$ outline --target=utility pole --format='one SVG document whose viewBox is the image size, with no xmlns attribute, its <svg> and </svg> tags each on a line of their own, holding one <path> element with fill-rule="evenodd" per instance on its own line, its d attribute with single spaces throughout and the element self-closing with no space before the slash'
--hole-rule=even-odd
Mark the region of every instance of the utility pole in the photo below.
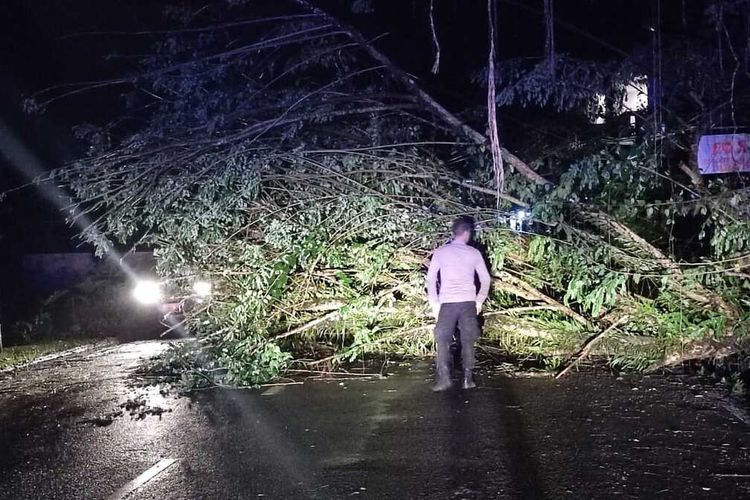
<svg viewBox="0 0 750 500">
<path fill-rule="evenodd" d="M 3 350 L 2 333 L 2 323 L 0 323 L 0 354 L 2 354 Z"/>
</svg>

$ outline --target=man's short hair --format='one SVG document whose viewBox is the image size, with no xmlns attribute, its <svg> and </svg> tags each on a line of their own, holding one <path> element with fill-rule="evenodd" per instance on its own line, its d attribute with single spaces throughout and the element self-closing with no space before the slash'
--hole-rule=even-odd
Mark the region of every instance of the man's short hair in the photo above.
<svg viewBox="0 0 750 500">
<path fill-rule="evenodd" d="M 456 237 L 461 235 L 467 232 L 472 233 L 474 229 L 474 223 L 472 219 L 467 217 L 459 217 L 453 222 L 451 231 L 453 236 Z"/>
</svg>

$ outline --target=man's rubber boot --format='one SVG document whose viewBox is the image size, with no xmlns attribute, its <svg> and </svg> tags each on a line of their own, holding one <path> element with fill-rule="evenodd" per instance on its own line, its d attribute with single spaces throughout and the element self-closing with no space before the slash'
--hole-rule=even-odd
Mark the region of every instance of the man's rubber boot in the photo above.
<svg viewBox="0 0 750 500">
<path fill-rule="evenodd" d="M 452 382 L 449 369 L 443 367 L 438 369 L 438 379 L 436 383 L 431 390 L 434 392 L 441 392 L 447 390 L 452 387 Z"/>
<path fill-rule="evenodd" d="M 471 389 L 476 387 L 476 385 L 473 378 L 473 374 L 472 370 L 464 370 L 464 374 L 462 388 L 465 389 Z"/>
</svg>

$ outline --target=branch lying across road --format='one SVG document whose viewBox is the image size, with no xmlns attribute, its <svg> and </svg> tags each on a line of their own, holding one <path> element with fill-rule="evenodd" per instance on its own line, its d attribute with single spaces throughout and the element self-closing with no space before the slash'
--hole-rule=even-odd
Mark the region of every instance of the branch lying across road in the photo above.
<svg viewBox="0 0 750 500">
<path fill-rule="evenodd" d="M 603 338 L 612 331 L 626 323 L 630 319 L 627 315 L 622 317 L 617 321 L 601 332 L 585 342 L 584 344 L 578 352 L 571 360 L 555 377 L 555 379 L 560 379 L 589 354 L 593 347 Z"/>
<path fill-rule="evenodd" d="M 519 278 L 513 276 L 507 272 L 503 271 L 498 274 L 493 276 L 494 280 L 498 283 L 502 290 L 530 301 L 542 302 L 554 309 L 559 311 L 580 324 L 584 326 L 592 326 L 589 321 L 569 307 L 561 303 Z"/>
</svg>

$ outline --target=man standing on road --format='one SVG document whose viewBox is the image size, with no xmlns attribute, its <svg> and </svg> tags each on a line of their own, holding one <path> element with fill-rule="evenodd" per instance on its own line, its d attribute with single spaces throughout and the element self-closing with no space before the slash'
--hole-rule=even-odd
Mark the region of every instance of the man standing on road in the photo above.
<svg viewBox="0 0 750 500">
<path fill-rule="evenodd" d="M 460 330 L 464 389 L 474 388 L 473 371 L 475 360 L 475 343 L 480 333 L 478 318 L 489 291 L 490 283 L 490 276 L 481 253 L 475 248 L 468 245 L 472 237 L 473 227 L 472 220 L 465 218 L 458 218 L 452 225 L 453 238 L 451 242 L 436 249 L 431 259 L 426 279 L 429 301 L 437 321 L 434 334 L 437 348 L 437 382 L 433 388 L 434 391 L 444 391 L 451 387 L 451 362 L 450 345 L 456 325 Z M 475 275 L 479 277 L 480 287 L 477 293 Z"/>
</svg>

